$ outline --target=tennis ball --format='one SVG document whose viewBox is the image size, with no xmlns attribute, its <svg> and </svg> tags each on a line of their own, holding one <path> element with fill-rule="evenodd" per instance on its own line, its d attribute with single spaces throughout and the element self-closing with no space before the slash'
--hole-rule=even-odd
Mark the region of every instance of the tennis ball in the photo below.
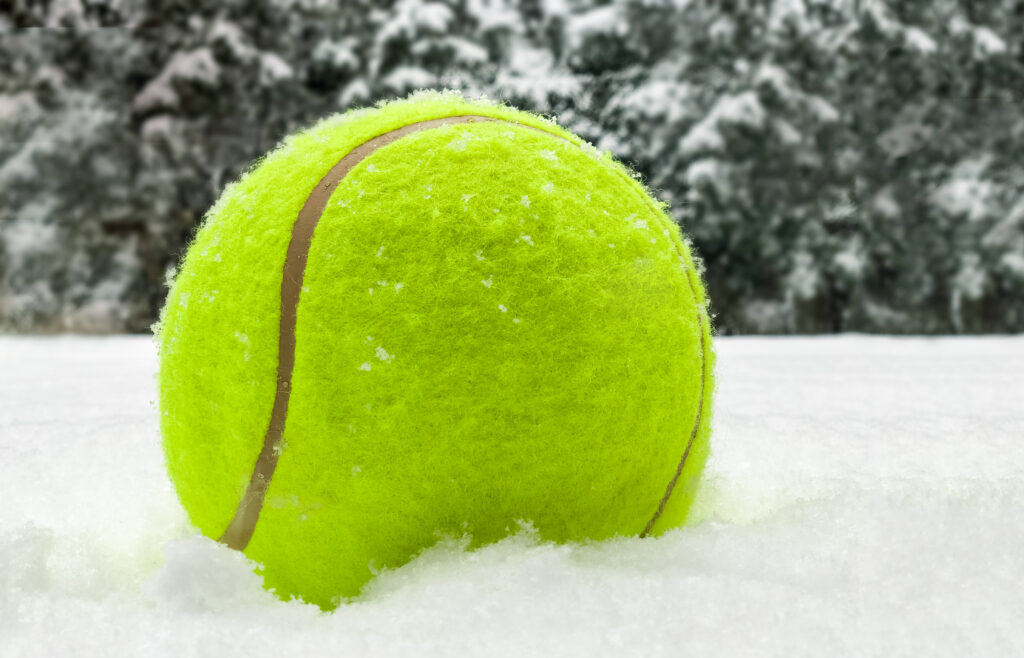
<svg viewBox="0 0 1024 658">
<path fill-rule="evenodd" d="M 495 541 L 529 523 L 540 538 L 557 542 L 656 534 L 684 522 L 707 456 L 712 372 L 711 330 L 701 278 L 678 228 L 624 167 L 552 122 L 505 106 L 434 92 L 330 118 L 288 139 L 227 188 L 205 218 L 173 283 L 157 329 L 162 440 L 167 468 L 183 506 L 198 530 L 242 551 L 259 565 L 268 589 L 330 608 L 357 594 L 377 571 L 402 565 L 441 537 L 470 536 L 472 547 Z"/>
</svg>

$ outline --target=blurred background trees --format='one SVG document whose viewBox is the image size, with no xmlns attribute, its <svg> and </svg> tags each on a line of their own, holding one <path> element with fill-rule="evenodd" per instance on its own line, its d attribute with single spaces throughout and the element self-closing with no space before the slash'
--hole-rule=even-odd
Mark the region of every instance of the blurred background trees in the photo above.
<svg viewBox="0 0 1024 658">
<path fill-rule="evenodd" d="M 923 4 L 865 0 L 388 0 L 0 0 L 0 329 L 20 331 L 144 331 L 155 318 L 166 290 L 163 281 L 221 188 L 286 134 L 327 114 L 428 88 L 455 88 L 544 113 L 630 164 L 671 208 L 703 259 L 718 330 L 723 333 L 868 331 L 889 333 L 1020 332 L 1024 324 L 1024 0 L 937 0 Z"/>
</svg>

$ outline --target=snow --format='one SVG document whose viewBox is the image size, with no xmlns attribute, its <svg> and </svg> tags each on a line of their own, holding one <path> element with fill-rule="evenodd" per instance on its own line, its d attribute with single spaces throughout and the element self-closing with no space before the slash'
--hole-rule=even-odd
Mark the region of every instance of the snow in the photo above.
<svg viewBox="0 0 1024 658">
<path fill-rule="evenodd" d="M 690 156 L 703 152 L 721 151 L 725 146 L 725 142 L 711 113 L 706 118 L 696 123 L 680 141 L 679 150 L 684 154 Z"/>
<path fill-rule="evenodd" d="M 31 116 L 40 112 L 39 104 L 30 92 L 24 91 L 7 95 L 0 95 L 0 127 L 7 131 L 18 125 L 24 116 Z"/>
<path fill-rule="evenodd" d="M 393 90 L 397 93 L 404 93 L 410 90 L 427 88 L 436 83 L 437 79 L 433 74 L 419 67 L 403 66 L 395 69 L 383 78 L 382 82 L 389 89 Z"/>
<path fill-rule="evenodd" d="M 820 284 L 820 275 L 813 256 L 805 251 L 798 251 L 794 257 L 794 265 L 787 277 L 787 294 L 791 295 L 800 300 L 809 300 L 815 297 Z"/>
<path fill-rule="evenodd" d="M 970 300 L 980 299 L 983 294 L 986 281 L 986 272 L 981 266 L 981 260 L 978 254 L 971 252 L 961 256 L 961 266 L 953 281 L 954 292 L 963 297 Z M 960 297 L 954 297 L 955 301 Z"/>
<path fill-rule="evenodd" d="M 624 88 L 608 102 L 610 107 L 651 120 L 668 123 L 675 123 L 697 113 L 693 97 L 697 95 L 693 85 L 673 80 L 665 80 L 653 79 L 634 88 Z"/>
<path fill-rule="evenodd" d="M 908 45 L 922 54 L 931 54 L 937 51 L 938 47 L 934 39 L 918 27 L 911 26 L 907 28 L 904 33 L 904 37 Z"/>
<path fill-rule="evenodd" d="M 680 151 L 690 155 L 700 152 L 723 149 L 725 142 L 719 130 L 722 125 L 742 125 L 754 128 L 760 127 L 765 121 L 766 113 L 755 92 L 747 91 L 739 94 L 719 98 L 706 117 L 693 126 L 680 142 Z"/>
<path fill-rule="evenodd" d="M 878 192 L 871 200 L 870 207 L 881 216 L 890 219 L 899 219 L 900 207 L 894 196 L 894 191 L 892 186 L 887 186 Z"/>
<path fill-rule="evenodd" d="M 857 280 L 861 278 L 868 264 L 862 248 L 855 242 L 835 254 L 833 258 L 833 263 L 838 271 L 845 274 L 850 279 Z"/>
<path fill-rule="evenodd" d="M 47 29 L 65 29 L 72 26 L 79 26 L 85 24 L 85 11 L 80 0 L 56 0 L 47 18 L 46 25 Z"/>
<path fill-rule="evenodd" d="M 483 47 L 463 38 L 451 36 L 444 41 L 453 51 L 455 61 L 465 65 L 477 65 L 486 63 L 489 56 L 487 50 Z"/>
<path fill-rule="evenodd" d="M 808 32 L 807 11 L 804 0 L 779 0 L 772 5 L 771 15 L 768 21 L 768 27 L 773 32 L 782 32 L 788 29 L 793 29 L 802 34 Z"/>
<path fill-rule="evenodd" d="M 246 62 L 250 60 L 254 53 L 254 49 L 249 44 L 245 32 L 236 24 L 223 19 L 219 19 L 214 22 L 207 39 L 214 44 L 220 44 L 234 57 L 241 61 Z"/>
<path fill-rule="evenodd" d="M 403 37 L 411 37 L 421 30 L 429 33 L 444 34 L 454 18 L 452 11 L 448 6 L 439 3 L 425 2 L 418 0 L 401 0 L 396 6 L 389 20 L 377 29 L 375 36 L 376 43 L 381 44 Z"/>
<path fill-rule="evenodd" d="M 713 158 L 704 158 L 693 161 L 688 167 L 685 173 L 686 182 L 693 187 L 705 186 L 713 189 L 721 197 L 728 197 L 730 190 L 729 186 L 725 183 L 728 179 L 729 168 L 728 164 Z"/>
<path fill-rule="evenodd" d="M 1024 254 L 1011 252 L 1003 254 L 1000 263 L 1019 280 L 1024 281 Z"/>
<path fill-rule="evenodd" d="M 930 199 L 933 204 L 952 216 L 961 216 L 972 222 L 980 221 L 989 214 L 996 191 L 996 185 L 990 181 L 978 178 L 958 178 L 954 177 L 942 184 L 932 191 Z"/>
<path fill-rule="evenodd" d="M 370 98 L 370 90 L 365 80 L 361 78 L 357 78 L 347 85 L 339 95 L 338 100 L 339 107 L 347 109 Z"/>
<path fill-rule="evenodd" d="M 55 152 L 62 153 L 91 146 L 97 135 L 103 134 L 117 115 L 88 93 L 71 93 L 65 101 L 66 105 L 53 123 L 37 125 L 23 142 L 14 141 L 10 144 L 18 149 L 12 153 L 5 153 L 0 165 L 0 193 L 9 194 L 20 187 L 34 184 L 40 177 L 39 162 L 52 157 Z M 25 109 L 35 111 L 32 105 L 19 104 L 15 106 L 15 110 Z"/>
<path fill-rule="evenodd" d="M 55 213 L 55 201 L 51 199 L 32 200 L 21 209 L 16 218 L 5 225 L 3 239 L 0 243 L 0 251 L 8 262 L 18 264 L 37 253 L 53 253 L 57 244 L 58 228 L 56 224 L 48 221 Z"/>
<path fill-rule="evenodd" d="M 1024 572 L 1024 337 L 932 339 L 851 336 L 807 338 L 720 338 L 713 455 L 692 526 L 652 540 L 631 538 L 567 547 L 540 542 L 527 525 L 506 541 L 471 552 L 454 539 L 433 547 L 408 566 L 380 575 L 362 598 L 327 615 L 301 602 L 282 603 L 263 590 L 244 557 L 194 534 L 163 472 L 155 399 L 156 352 L 149 337 L 5 337 L 0 337 L 0 652 L 6 656 L 75 656 L 485 655 L 506 656 L 865 655 L 1012 655 L 1024 652 L 1024 599 L 1018 591 Z"/>
<path fill-rule="evenodd" d="M 547 50 L 530 46 L 528 42 L 522 40 L 512 49 L 507 67 L 498 70 L 494 84 L 496 95 L 503 98 L 519 98 L 528 99 L 535 111 L 542 113 L 550 110 L 551 98 L 579 96 L 582 92 L 582 84 L 578 78 L 557 65 L 551 52 Z"/>
<path fill-rule="evenodd" d="M 313 60 L 328 64 L 334 69 L 341 71 L 357 71 L 360 63 L 359 58 L 355 51 L 357 43 L 353 37 L 340 41 L 334 41 L 326 39 L 318 43 L 314 49 L 312 55 Z"/>
<path fill-rule="evenodd" d="M 892 10 L 885 0 L 863 0 L 863 2 L 859 2 L 854 5 L 857 9 L 863 11 L 865 15 L 870 16 L 874 25 L 883 35 L 888 36 L 898 35 L 901 30 L 901 25 L 896 19 Z"/>
<path fill-rule="evenodd" d="M 771 121 L 773 127 L 776 135 L 782 143 L 790 146 L 798 144 L 802 141 L 803 137 L 802 133 L 795 128 L 792 124 L 780 118 L 776 118 Z"/>
<path fill-rule="evenodd" d="M 587 39 L 595 36 L 608 35 L 623 37 L 628 33 L 629 26 L 622 15 L 618 6 L 612 4 L 588 10 L 579 14 L 574 14 L 569 17 L 566 30 L 566 38 L 568 46 L 571 50 L 578 50 Z"/>
<path fill-rule="evenodd" d="M 754 78 L 754 83 L 758 85 L 763 85 L 772 88 L 778 96 L 786 101 L 790 101 L 798 93 L 794 88 L 788 73 L 782 67 L 770 62 L 762 62 L 759 66 Z"/>
<path fill-rule="evenodd" d="M 500 32 L 507 32 L 514 33 L 522 30 L 522 19 L 516 8 L 507 0 L 466 0 L 465 5 L 466 12 L 472 17 L 480 34 L 484 34 Z M 550 9 L 545 9 L 544 13 L 550 16 Z M 547 0 L 547 4 L 551 4 L 552 0 Z"/>
<path fill-rule="evenodd" d="M 990 56 L 1002 54 L 1006 52 L 1007 46 L 1004 40 L 988 27 L 980 26 L 975 26 L 973 30 L 974 34 L 975 56 L 978 59 L 983 59 Z"/>
<path fill-rule="evenodd" d="M 840 114 L 836 108 L 822 97 L 814 95 L 805 95 L 804 100 L 810 112 L 822 123 L 833 123 L 839 120 Z"/>
<path fill-rule="evenodd" d="M 294 71 L 290 64 L 278 55 L 274 53 L 262 53 L 260 56 L 260 80 L 261 84 L 268 86 L 278 82 L 291 80 L 294 76 Z"/>
<path fill-rule="evenodd" d="M 160 74 L 154 78 L 137 94 L 132 103 L 135 110 L 142 112 L 168 107 L 175 107 L 179 100 L 178 93 L 174 87 L 176 81 L 188 80 L 210 87 L 216 86 L 221 72 L 219 67 L 211 51 L 205 47 L 189 51 L 175 53 Z"/>
</svg>

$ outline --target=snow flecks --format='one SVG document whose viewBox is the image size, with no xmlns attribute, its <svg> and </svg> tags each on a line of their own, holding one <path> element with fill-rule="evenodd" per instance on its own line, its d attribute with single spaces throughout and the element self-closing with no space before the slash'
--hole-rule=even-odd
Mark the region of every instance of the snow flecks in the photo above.
<svg viewBox="0 0 1024 658">
<path fill-rule="evenodd" d="M 615 248 L 615 244 L 614 243 L 610 243 L 608 244 L 609 248 L 613 249 Z"/>
<path fill-rule="evenodd" d="M 375 348 L 375 354 L 377 358 L 386 363 L 391 362 L 394 357 L 391 353 L 390 355 L 383 347 L 379 346 Z"/>
<path fill-rule="evenodd" d="M 368 172 L 378 172 L 379 170 L 377 166 L 373 163 L 369 163 L 366 168 L 367 173 Z"/>
<path fill-rule="evenodd" d="M 377 251 L 376 253 L 376 257 L 378 258 L 382 258 L 384 253 L 385 247 L 384 245 L 381 245 Z"/>
<path fill-rule="evenodd" d="M 476 260 L 481 261 L 483 261 L 485 258 L 483 254 L 482 250 L 477 250 L 474 255 L 475 255 Z"/>
<path fill-rule="evenodd" d="M 375 286 L 368 287 L 368 294 L 372 296 L 376 287 L 383 288 L 389 287 L 389 282 L 386 280 L 379 280 L 375 282 Z M 405 284 L 402 282 L 398 282 L 393 284 L 393 288 L 396 293 L 404 288 Z"/>
<path fill-rule="evenodd" d="M 580 150 L 587 155 L 593 159 L 599 161 L 602 159 L 602 152 L 596 147 L 588 142 L 585 142 L 580 145 Z"/>
<path fill-rule="evenodd" d="M 548 161 L 556 163 L 559 162 L 558 155 L 553 151 L 545 149 L 539 152 L 540 157 Z"/>
<path fill-rule="evenodd" d="M 632 214 L 626 217 L 626 221 L 632 223 L 637 229 L 641 229 L 645 230 L 648 229 L 648 225 L 646 221 L 635 214 Z"/>
<path fill-rule="evenodd" d="M 247 335 L 239 332 L 235 332 L 234 336 L 245 348 L 243 352 L 243 360 L 247 362 L 251 359 L 251 353 L 248 348 L 249 348 L 249 339 Z"/>
<path fill-rule="evenodd" d="M 549 182 L 544 184 L 541 188 L 542 191 L 546 193 L 553 193 L 555 189 L 553 183 Z"/>
<path fill-rule="evenodd" d="M 493 276 L 492 276 L 485 279 L 480 282 L 484 285 L 484 286 L 488 288 L 492 287 L 493 283 Z"/>
<path fill-rule="evenodd" d="M 525 207 L 530 207 L 530 200 L 528 196 L 529 195 L 523 195 L 520 201 L 520 204 Z"/>
<path fill-rule="evenodd" d="M 503 304 L 499 304 L 498 306 L 499 310 L 503 313 L 505 313 L 508 311 L 507 307 Z"/>
<path fill-rule="evenodd" d="M 354 465 L 351 469 L 351 473 L 354 477 L 362 472 L 362 468 L 358 465 Z"/>
<path fill-rule="evenodd" d="M 463 194 L 461 198 L 461 199 L 464 204 L 468 204 L 469 201 L 475 196 L 477 195 L 474 194 Z"/>
<path fill-rule="evenodd" d="M 361 371 L 370 371 L 372 367 L 371 363 L 369 362 L 365 362 L 357 368 Z"/>
<path fill-rule="evenodd" d="M 533 238 L 529 235 L 524 234 L 520 236 L 521 240 L 532 246 L 534 246 Z"/>
</svg>

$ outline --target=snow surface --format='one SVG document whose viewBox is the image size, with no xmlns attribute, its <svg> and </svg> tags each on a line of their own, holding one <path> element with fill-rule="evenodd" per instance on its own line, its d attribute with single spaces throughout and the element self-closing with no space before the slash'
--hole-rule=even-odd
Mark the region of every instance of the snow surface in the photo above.
<svg viewBox="0 0 1024 658">
<path fill-rule="evenodd" d="M 713 457 L 697 508 L 698 523 L 655 540 L 630 538 L 585 545 L 540 544 L 528 529 L 502 542 L 471 553 L 455 541 L 436 546 L 406 567 L 381 575 L 362 598 L 328 614 L 300 602 L 283 603 L 266 593 L 242 556 L 194 534 L 178 504 L 163 471 L 155 402 L 155 349 L 147 337 L 7 337 L 0 343 L 0 656 L 152 656 L 413 655 L 503 656 L 864 655 L 908 656 L 1021 655 L 1024 649 L 1024 337 L 969 339 L 868 338 L 720 339 Z"/>
</svg>

